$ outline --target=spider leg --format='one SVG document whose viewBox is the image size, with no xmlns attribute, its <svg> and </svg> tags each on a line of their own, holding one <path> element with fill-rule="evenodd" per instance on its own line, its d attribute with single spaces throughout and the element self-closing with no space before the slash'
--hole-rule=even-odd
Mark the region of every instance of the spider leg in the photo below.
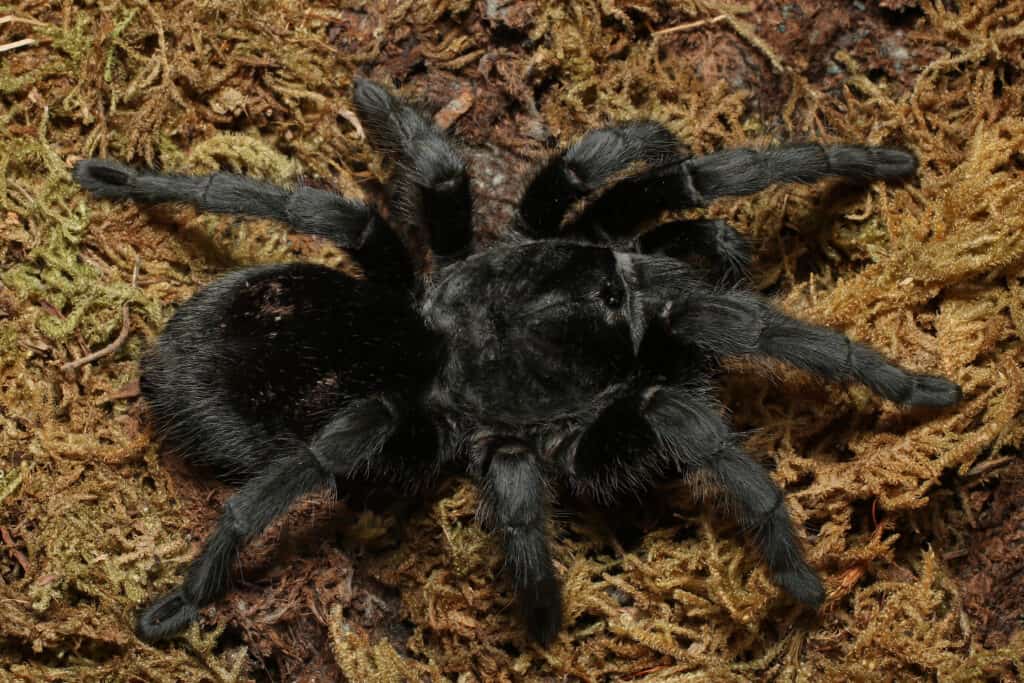
<svg viewBox="0 0 1024 683">
<path fill-rule="evenodd" d="M 860 382 L 885 398 L 904 405 L 950 406 L 962 399 L 959 386 L 945 378 L 911 373 L 891 363 L 873 349 L 852 341 L 843 334 L 789 317 L 752 293 L 739 291 L 717 293 L 702 292 L 672 306 L 666 317 L 674 335 L 716 356 L 763 354 L 833 380 Z"/>
<path fill-rule="evenodd" d="M 862 182 L 907 177 L 915 173 L 918 165 L 916 157 L 908 151 L 893 148 L 846 145 L 793 144 L 765 150 L 741 149 L 727 150 L 691 159 L 683 164 L 697 194 L 705 203 L 720 197 L 753 194 L 777 183 L 812 183 L 827 177 L 842 177 Z"/>
<path fill-rule="evenodd" d="M 671 473 L 704 475 L 723 490 L 732 505 L 728 507 L 755 541 L 769 568 L 776 583 L 795 599 L 812 606 L 819 606 L 824 598 L 823 588 L 814 571 L 807 565 L 784 504 L 783 495 L 763 467 L 740 448 L 738 439 L 721 416 L 718 408 L 704 388 L 655 386 L 622 398 L 607 409 L 586 431 L 564 463 L 567 468 L 570 484 L 575 490 L 608 502 L 608 495 L 626 493 L 640 494 L 656 479 Z"/>
<path fill-rule="evenodd" d="M 314 461 L 303 453 L 276 460 L 268 466 L 265 472 L 249 481 L 227 502 L 216 529 L 208 538 L 200 555 L 191 565 L 181 586 L 159 599 L 138 614 L 136 633 L 141 639 L 150 642 L 166 638 L 180 631 L 197 617 L 199 607 L 218 598 L 226 592 L 231 564 L 244 542 L 261 531 L 301 496 L 329 484 L 330 480 Z"/>
<path fill-rule="evenodd" d="M 685 155 L 685 151 L 675 136 L 659 123 L 652 121 L 635 121 L 608 127 L 590 132 L 562 153 L 552 156 L 534 176 L 520 200 L 518 228 L 523 233 L 535 238 L 551 237 L 558 233 L 565 214 L 574 203 L 600 187 L 612 177 L 638 162 L 657 163 L 669 158 L 678 158 Z"/>
<path fill-rule="evenodd" d="M 80 185 L 97 197 L 115 200 L 131 200 L 143 204 L 174 202 L 191 204 L 201 211 L 275 219 L 290 226 L 297 232 L 327 238 L 342 248 L 351 251 L 370 278 L 409 285 L 412 280 L 412 267 L 403 244 L 377 212 L 360 202 L 347 199 L 333 193 L 301 185 L 291 190 L 245 176 L 223 172 L 210 175 L 177 175 L 138 170 L 115 161 L 89 158 L 75 163 L 73 176 Z"/>
<path fill-rule="evenodd" d="M 766 150 L 736 149 L 680 160 L 671 159 L 638 175 L 621 180 L 587 207 L 566 231 L 606 241 L 629 237 L 642 226 L 664 212 L 704 206 L 719 197 L 752 194 L 778 183 L 812 183 L 828 177 L 842 177 L 861 182 L 910 176 L 917 170 L 917 159 L 910 153 L 900 149 L 849 145 L 825 146 L 814 144 L 794 144 Z"/>
<path fill-rule="evenodd" d="M 472 198 L 466 164 L 442 132 L 415 109 L 373 82 L 361 79 L 355 82 L 354 103 L 356 112 L 366 131 L 370 142 L 376 149 L 396 155 L 398 165 L 393 183 L 395 212 L 425 230 L 435 255 L 443 260 L 453 260 L 465 256 L 472 248 Z"/>
<path fill-rule="evenodd" d="M 171 636 L 196 618 L 199 607 L 221 597 L 227 589 L 231 564 L 237 553 L 248 540 L 265 529 L 296 500 L 307 493 L 333 485 L 335 475 L 347 475 L 362 467 L 372 470 L 387 442 L 398 426 L 397 419 L 388 406 L 376 399 L 369 399 L 349 405 L 337 415 L 308 447 L 298 442 L 283 444 L 286 454 L 268 464 L 261 473 L 248 481 L 228 500 L 215 530 L 208 538 L 201 553 L 192 563 L 181 586 L 156 601 L 139 614 L 135 630 L 140 638 L 150 642 Z"/>
<path fill-rule="evenodd" d="M 746 238 L 723 220 L 679 220 L 662 224 L 640 236 L 638 242 L 639 251 L 643 253 L 660 254 L 683 260 L 696 256 L 706 259 L 713 268 L 713 273 L 725 286 L 732 286 L 744 281 L 747 276 L 751 261 L 750 246 Z"/>
<path fill-rule="evenodd" d="M 528 633 L 534 640 L 543 645 L 549 644 L 560 630 L 562 619 L 561 587 L 554 570 L 546 532 L 548 494 L 544 477 L 536 457 L 531 451 L 512 445 L 503 445 L 491 449 L 481 466 L 481 485 L 482 501 L 480 518 L 485 527 L 496 530 L 501 534 L 506 556 L 506 566 L 511 575 Z"/>
<path fill-rule="evenodd" d="M 658 437 L 647 416 L 651 395 L 659 390 L 655 388 L 631 393 L 617 399 L 603 409 L 591 423 L 562 446 L 560 462 L 565 470 L 570 489 L 576 494 L 585 496 L 602 504 L 611 504 L 623 496 L 631 494 L 636 495 L 653 485 L 675 466 L 665 460 L 659 446 Z"/>
</svg>

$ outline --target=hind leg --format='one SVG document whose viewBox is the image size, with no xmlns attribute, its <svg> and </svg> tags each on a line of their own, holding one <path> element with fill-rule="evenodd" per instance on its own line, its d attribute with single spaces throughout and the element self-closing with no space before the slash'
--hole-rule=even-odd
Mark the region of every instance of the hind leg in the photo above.
<svg viewBox="0 0 1024 683">
<path fill-rule="evenodd" d="M 136 633 L 143 640 L 151 642 L 169 637 L 182 630 L 197 617 L 199 607 L 216 599 L 226 592 L 231 564 L 244 542 L 261 531 L 301 496 L 328 485 L 331 481 L 315 461 L 295 445 L 291 454 L 271 463 L 263 474 L 250 480 L 227 502 L 216 529 L 208 538 L 200 555 L 191 565 L 182 584 L 174 590 L 155 601 L 139 613 L 136 624 Z"/>
<path fill-rule="evenodd" d="M 378 399 L 366 399 L 349 405 L 338 413 L 308 447 L 297 441 L 277 442 L 281 453 L 228 500 L 215 531 L 208 538 L 200 554 L 191 565 L 182 584 L 175 590 L 157 600 L 139 614 L 136 626 L 138 637 L 150 642 L 168 637 L 181 630 L 196 618 L 199 608 L 226 593 L 232 560 L 247 541 L 263 530 L 303 495 L 333 485 L 335 476 L 345 476 L 363 470 L 371 475 L 387 466 L 382 463 L 386 445 L 402 424 L 391 406 Z M 253 436 L 247 433 L 235 435 L 243 442 Z M 228 461 L 245 456 L 225 456 Z"/>
</svg>

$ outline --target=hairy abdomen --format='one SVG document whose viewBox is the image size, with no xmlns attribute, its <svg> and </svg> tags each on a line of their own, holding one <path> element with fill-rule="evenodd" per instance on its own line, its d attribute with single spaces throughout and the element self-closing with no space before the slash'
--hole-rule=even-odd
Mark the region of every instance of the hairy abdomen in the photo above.
<svg viewBox="0 0 1024 683">
<path fill-rule="evenodd" d="M 433 343 L 403 295 L 362 280 L 356 280 L 328 268 L 307 264 L 285 264 L 240 270 L 212 284 L 181 307 L 167 325 L 156 345 L 143 360 L 141 385 L 155 425 L 167 444 L 192 459 L 245 474 L 276 455 L 275 441 L 281 436 L 309 440 L 339 408 L 356 398 L 388 394 L 414 398 L 433 374 Z M 244 444 L 237 443 L 241 432 L 250 435 Z"/>
</svg>

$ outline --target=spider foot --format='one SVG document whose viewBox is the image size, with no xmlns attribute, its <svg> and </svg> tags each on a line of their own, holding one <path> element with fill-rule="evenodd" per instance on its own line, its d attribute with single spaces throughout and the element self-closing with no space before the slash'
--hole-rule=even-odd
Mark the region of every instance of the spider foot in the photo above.
<svg viewBox="0 0 1024 683">
<path fill-rule="evenodd" d="M 891 148 L 877 148 L 876 154 L 877 172 L 879 178 L 892 178 L 907 177 L 916 174 L 918 167 L 918 161 L 915 155 L 904 150 Z"/>
<path fill-rule="evenodd" d="M 867 180 L 892 179 L 915 175 L 918 167 L 917 158 L 911 153 L 902 149 L 883 147 L 838 146 L 825 148 L 832 174 Z"/>
<path fill-rule="evenodd" d="M 74 166 L 72 173 L 75 180 L 84 188 L 97 197 L 111 199 L 129 199 L 132 195 L 132 184 L 138 174 L 134 169 L 118 162 L 100 159 L 79 160 Z"/>
<path fill-rule="evenodd" d="M 550 644 L 561 630 L 562 620 L 562 607 L 561 588 L 557 580 L 552 578 L 544 581 L 535 587 L 527 591 L 522 597 L 523 618 L 528 633 L 532 639 L 542 646 L 546 646 Z"/>
<path fill-rule="evenodd" d="M 152 642 L 165 639 L 181 631 L 198 617 L 198 608 L 184 595 L 183 588 L 179 588 L 162 597 L 140 612 L 136 622 L 135 632 L 139 638 L 147 642 Z"/>
<path fill-rule="evenodd" d="M 958 403 L 962 398 L 962 391 L 959 385 L 942 377 L 922 375 L 914 377 L 913 385 L 906 400 L 902 402 L 908 405 L 939 407 L 949 406 Z"/>
<path fill-rule="evenodd" d="M 793 568 L 775 572 L 774 577 L 775 583 L 794 599 L 812 608 L 818 608 L 824 601 L 825 593 L 822 583 L 816 574 L 807 565 L 802 565 Z"/>
</svg>

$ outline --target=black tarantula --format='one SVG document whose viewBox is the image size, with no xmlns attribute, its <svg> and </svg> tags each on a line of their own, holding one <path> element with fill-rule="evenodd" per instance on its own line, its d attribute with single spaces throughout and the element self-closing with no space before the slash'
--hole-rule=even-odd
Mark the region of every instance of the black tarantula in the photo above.
<svg viewBox="0 0 1024 683">
<path fill-rule="evenodd" d="M 141 389 L 162 440 L 188 458 L 246 477 L 180 586 L 139 613 L 136 633 L 148 642 L 170 636 L 197 618 L 197 609 L 227 592 L 230 565 L 240 547 L 305 494 L 355 476 L 417 489 L 451 466 L 467 472 L 480 484 L 482 524 L 499 532 L 526 629 L 540 644 L 548 644 L 562 627 L 561 587 L 548 549 L 548 511 L 554 484 L 603 503 L 642 492 L 660 479 L 697 475 L 718 485 L 760 550 L 776 583 L 799 602 L 818 607 L 825 597 L 821 582 L 805 560 L 779 490 L 763 466 L 744 452 L 714 396 L 711 379 L 717 358 L 757 354 L 773 357 L 833 380 L 861 382 L 887 399 L 906 405 L 947 406 L 960 400 L 960 388 L 944 378 L 909 373 L 842 334 L 788 317 L 741 285 L 750 255 L 736 230 L 718 220 L 677 220 L 641 231 L 664 212 L 704 206 L 718 197 L 753 193 L 780 182 L 810 183 L 830 175 L 864 181 L 912 176 L 917 159 L 906 151 L 875 146 L 798 144 L 764 151 L 736 149 L 695 157 L 660 123 L 637 120 L 593 131 L 545 163 L 524 191 L 509 238 L 485 249 L 474 250 L 472 196 L 465 163 L 444 135 L 418 112 L 377 84 L 362 80 L 354 86 L 355 109 L 372 145 L 395 159 L 391 217 L 426 235 L 433 258 L 431 273 L 420 276 L 403 242 L 378 212 L 361 203 L 303 185 L 291 190 L 237 175 L 182 176 L 139 171 L 113 161 L 94 159 L 76 163 L 73 177 L 94 196 L 145 203 L 185 202 L 207 211 L 278 219 L 299 232 L 325 237 L 351 253 L 366 276 L 360 280 L 319 265 L 296 263 L 246 268 L 212 283 L 179 308 L 142 364 Z"/>
</svg>

